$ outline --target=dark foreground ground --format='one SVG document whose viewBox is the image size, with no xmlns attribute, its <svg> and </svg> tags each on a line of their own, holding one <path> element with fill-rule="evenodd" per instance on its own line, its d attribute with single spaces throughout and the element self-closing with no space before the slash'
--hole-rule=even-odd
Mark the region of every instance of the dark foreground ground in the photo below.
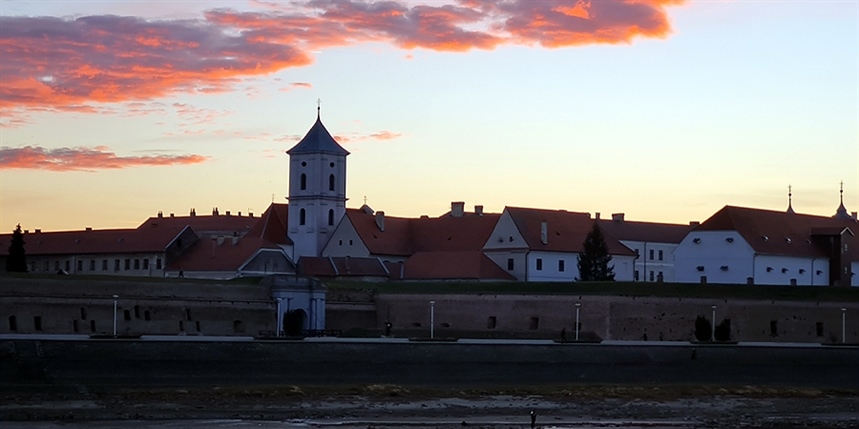
<svg viewBox="0 0 859 429">
<path fill-rule="evenodd" d="M 380 341 L 199 343 L 131 341 L 15 341 L 0 341 L 0 428 L 195 428 L 248 427 L 395 428 L 476 427 L 496 429 L 530 427 L 529 411 L 538 412 L 537 427 L 574 428 L 609 427 L 646 428 L 859 428 L 859 349 L 785 346 L 638 345 L 634 344 L 569 345 L 546 342 L 468 343 L 421 343 Z"/>
<path fill-rule="evenodd" d="M 272 427 L 283 428 L 311 427 L 330 428 L 434 428 L 438 427 L 519 428 L 530 427 L 529 411 L 537 412 L 537 427 L 576 428 L 608 427 L 649 428 L 859 428 L 859 396 L 856 391 L 787 388 L 783 387 L 662 385 L 658 386 L 596 385 L 554 386 L 476 389 L 431 389 L 394 385 L 364 385 L 359 386 L 292 386 L 129 389 L 79 387 L 77 391 L 45 390 L 30 392 L 5 392 L 0 399 L 0 427 L 32 429 L 94 427 L 143 428 L 165 427 L 212 428 Z"/>
</svg>

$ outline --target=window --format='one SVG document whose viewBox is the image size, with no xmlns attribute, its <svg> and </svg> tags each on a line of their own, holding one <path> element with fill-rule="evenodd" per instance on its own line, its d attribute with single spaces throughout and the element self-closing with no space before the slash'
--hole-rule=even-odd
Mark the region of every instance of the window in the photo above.
<svg viewBox="0 0 859 429">
<path fill-rule="evenodd" d="M 339 240 L 339 245 L 342 246 L 343 244 L 343 240 Z"/>
<path fill-rule="evenodd" d="M 300 190 L 306 190 L 307 182 L 307 178 L 306 174 L 302 173 L 300 176 Z"/>
<path fill-rule="evenodd" d="M 134 259 L 134 268 L 135 270 L 139 270 L 140 268 L 140 260 L 138 259 Z"/>
<path fill-rule="evenodd" d="M 651 249 L 649 251 L 649 259 L 652 260 L 654 259 L 654 251 L 655 250 Z"/>
<path fill-rule="evenodd" d="M 120 261 L 119 259 L 115 259 L 114 262 L 114 271 L 119 271 L 120 269 Z"/>
<path fill-rule="evenodd" d="M 124 269 L 126 270 L 130 270 L 131 264 L 131 260 L 128 258 L 127 257 L 124 261 Z"/>
<path fill-rule="evenodd" d="M 96 332 L 96 324 L 95 320 L 90 320 L 90 328 L 91 332 Z"/>
<path fill-rule="evenodd" d="M 817 337 L 823 337 L 824 335 L 824 327 L 823 322 L 816 322 L 816 333 Z"/>
<path fill-rule="evenodd" d="M 536 270 L 542 270 L 542 262 L 543 262 L 541 258 L 537 258 L 536 261 Z"/>
<path fill-rule="evenodd" d="M 156 261 L 156 269 L 162 269 L 162 260 L 159 258 L 157 258 Z"/>
<path fill-rule="evenodd" d="M 132 308 L 134 308 L 134 317 L 137 319 L 141 318 L 140 317 L 140 309 L 139 305 L 136 305 Z"/>
<path fill-rule="evenodd" d="M 651 282 L 655 280 L 654 275 L 655 277 L 655 275 L 654 271 L 649 271 L 649 281 L 651 281 Z"/>
<path fill-rule="evenodd" d="M 508 271 L 512 271 L 514 268 L 514 259 L 512 258 L 508 258 L 507 263 L 507 269 Z"/>
<path fill-rule="evenodd" d="M 87 319 L 87 314 L 86 309 L 85 307 L 81 307 L 80 310 L 81 320 L 83 320 Z"/>
<path fill-rule="evenodd" d="M 329 191 L 334 191 L 335 189 L 335 176 L 332 174 L 330 174 L 329 177 Z"/>
<path fill-rule="evenodd" d="M 41 316 L 34 316 L 34 329 L 37 331 L 42 331 L 42 321 Z"/>
<path fill-rule="evenodd" d="M 634 271 L 634 277 L 633 275 L 634 281 L 639 281 L 639 276 L 640 278 L 639 271 L 637 270 Z"/>
<path fill-rule="evenodd" d="M 494 316 L 490 316 L 487 321 L 487 329 L 495 329 L 497 321 L 496 317 Z"/>
<path fill-rule="evenodd" d="M 9 316 L 8 320 L 9 322 L 9 327 L 10 331 L 17 331 L 17 321 L 16 316 L 12 315 L 14 316 Z"/>
<path fill-rule="evenodd" d="M 774 337 L 778 337 L 778 332 L 777 321 L 773 320 L 771 321 L 770 322 L 770 336 Z"/>
<path fill-rule="evenodd" d="M 663 259 L 663 250 L 659 250 L 658 253 L 658 260 L 662 261 Z"/>
<path fill-rule="evenodd" d="M 78 260 L 77 263 L 77 271 L 79 272 L 83 271 L 83 262 L 82 260 Z"/>
<path fill-rule="evenodd" d="M 565 270 L 565 261 L 563 260 L 559 260 L 558 263 L 558 271 L 560 272 L 564 272 Z"/>
<path fill-rule="evenodd" d="M 123 313 L 124 320 L 129 321 L 131 320 L 131 314 L 129 310 L 124 310 Z"/>
<path fill-rule="evenodd" d="M 44 269 L 46 272 L 49 271 L 50 267 L 49 269 L 49 263 L 50 265 L 49 261 L 45 261 L 44 265 Z"/>
<path fill-rule="evenodd" d="M 108 261 L 107 259 L 103 259 L 102 262 L 101 270 L 103 271 L 107 271 L 108 269 Z"/>
<path fill-rule="evenodd" d="M 59 271 L 60 267 L 59 269 L 59 261 L 54 261 L 54 271 Z"/>
<path fill-rule="evenodd" d="M 70 271 L 70 262 L 71 261 L 68 260 L 64 261 L 65 271 Z"/>
<path fill-rule="evenodd" d="M 532 317 L 530 318 L 529 329 L 532 330 L 537 330 L 539 326 L 539 318 L 537 317 Z"/>
<path fill-rule="evenodd" d="M 95 271 L 96 269 L 96 261 L 94 260 L 90 260 L 89 266 L 89 270 L 91 271 Z"/>
<path fill-rule="evenodd" d="M 299 212 L 299 225 L 305 225 L 306 223 L 306 210 L 302 208 Z"/>
<path fill-rule="evenodd" d="M 242 321 L 240 320 L 235 320 L 233 323 L 233 327 L 234 333 L 244 333 L 245 331 L 244 325 Z"/>
<path fill-rule="evenodd" d="M 77 320 L 73 320 L 73 330 L 75 333 L 79 332 L 79 321 Z"/>
<path fill-rule="evenodd" d="M 149 259 L 147 258 L 148 259 L 143 259 L 142 264 L 143 262 L 143 268 L 144 270 L 148 270 L 149 268 Z"/>
<path fill-rule="evenodd" d="M 144 310 L 144 320 L 149 321 L 151 320 L 151 315 L 149 310 Z"/>
<path fill-rule="evenodd" d="M 332 209 L 331 208 L 328 212 L 328 224 L 329 226 L 333 226 L 334 224 L 334 210 Z"/>
<path fill-rule="evenodd" d="M 663 281 L 664 279 L 663 272 L 661 271 L 659 271 L 657 275 L 657 280 L 659 281 Z"/>
</svg>

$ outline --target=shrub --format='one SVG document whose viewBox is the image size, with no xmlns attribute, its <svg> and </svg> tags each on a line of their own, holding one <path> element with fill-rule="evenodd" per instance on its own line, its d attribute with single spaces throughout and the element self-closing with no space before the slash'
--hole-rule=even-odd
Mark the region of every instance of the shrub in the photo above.
<svg viewBox="0 0 859 429">
<path fill-rule="evenodd" d="M 712 325 L 710 321 L 704 316 L 698 315 L 695 321 L 694 337 L 698 341 L 710 341 L 711 337 L 712 329 Z"/>
<path fill-rule="evenodd" d="M 716 326 L 715 330 L 714 335 L 716 341 L 726 342 L 731 340 L 731 324 L 730 319 L 723 319 L 720 324 Z"/>
</svg>

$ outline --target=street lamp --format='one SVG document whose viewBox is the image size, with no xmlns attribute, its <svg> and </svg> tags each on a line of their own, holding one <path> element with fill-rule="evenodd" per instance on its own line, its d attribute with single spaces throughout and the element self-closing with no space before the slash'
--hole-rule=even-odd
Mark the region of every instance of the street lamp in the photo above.
<svg viewBox="0 0 859 429">
<path fill-rule="evenodd" d="M 716 309 L 716 305 L 711 305 L 712 313 L 711 334 L 711 341 L 715 341 L 715 327 Z"/>
<path fill-rule="evenodd" d="M 578 341 L 579 339 L 580 311 L 581 303 L 577 303 L 575 304 L 576 310 L 576 317 L 575 336 L 575 340 Z"/>
<path fill-rule="evenodd" d="M 116 338 L 117 334 L 117 301 L 119 296 L 117 295 L 112 295 L 113 299 L 113 337 Z"/>
<path fill-rule="evenodd" d="M 277 307 L 276 312 L 277 310 L 276 319 L 276 337 L 280 337 L 282 333 L 282 324 L 281 319 L 282 315 L 281 308 L 281 304 L 282 298 L 278 297 L 279 298 L 276 298 L 277 303 Z"/>
<path fill-rule="evenodd" d="M 430 306 L 430 338 L 433 339 L 434 337 L 434 308 L 435 302 L 436 301 L 432 300 L 429 302 Z"/>
<path fill-rule="evenodd" d="M 842 344 L 846 343 L 846 308 L 841 308 L 842 316 Z"/>
</svg>

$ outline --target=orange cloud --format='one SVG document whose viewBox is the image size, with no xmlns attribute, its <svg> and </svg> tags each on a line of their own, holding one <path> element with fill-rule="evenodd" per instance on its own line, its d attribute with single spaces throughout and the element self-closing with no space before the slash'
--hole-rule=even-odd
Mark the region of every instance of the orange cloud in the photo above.
<svg viewBox="0 0 859 429">
<path fill-rule="evenodd" d="M 279 91 L 286 92 L 299 88 L 309 89 L 312 88 L 312 84 L 311 84 L 307 82 L 293 82 L 284 87 L 279 88 Z"/>
<path fill-rule="evenodd" d="M 218 93 L 235 90 L 241 80 L 311 63 L 314 50 L 367 42 L 386 42 L 401 48 L 457 52 L 514 44 L 537 45 L 552 48 L 601 43 L 628 43 L 639 37 L 665 37 L 671 32 L 666 7 L 682 4 L 685 0 L 449 0 L 448 5 L 433 1 L 418 5 L 411 1 L 325 0 L 279 3 L 261 1 L 251 2 L 261 10 L 248 12 L 225 9 L 207 10 L 199 20 L 148 20 L 136 17 L 92 16 L 73 18 L 0 16 L 0 76 L 0 110 L 6 117 L 35 109 L 64 110 L 93 104 L 152 100 L 178 93 Z M 0 125 L 10 127 L 23 122 L 5 120 Z M 301 87 L 301 83 L 283 89 Z"/>
<path fill-rule="evenodd" d="M 47 149 L 40 147 L 27 146 L 20 148 L 0 148 L 0 167 L 11 169 L 27 169 L 57 171 L 92 171 L 100 169 L 121 169 L 140 166 L 152 166 L 202 163 L 210 158 L 199 155 L 162 155 L 121 157 L 110 151 L 107 147 L 101 146 L 90 148 L 83 147 L 69 148 Z"/>
</svg>

